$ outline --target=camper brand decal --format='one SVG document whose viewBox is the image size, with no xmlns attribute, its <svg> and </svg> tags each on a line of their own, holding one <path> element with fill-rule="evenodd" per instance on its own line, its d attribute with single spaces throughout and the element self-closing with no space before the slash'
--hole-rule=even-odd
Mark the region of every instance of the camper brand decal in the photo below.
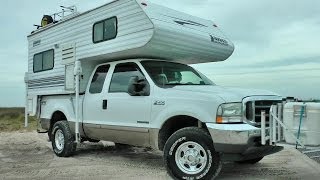
<svg viewBox="0 0 320 180">
<path fill-rule="evenodd" d="M 210 35 L 211 39 L 211 42 L 217 43 L 223 45 L 228 46 L 228 42 L 226 40 L 212 36 L 213 35 Z"/>
<path fill-rule="evenodd" d="M 33 42 L 33 47 L 37 46 L 41 44 L 41 40 L 38 40 Z"/>
</svg>

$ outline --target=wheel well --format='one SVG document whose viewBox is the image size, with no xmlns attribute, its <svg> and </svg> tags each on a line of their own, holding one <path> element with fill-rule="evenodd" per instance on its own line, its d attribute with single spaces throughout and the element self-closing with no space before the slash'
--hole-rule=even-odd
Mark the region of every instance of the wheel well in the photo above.
<svg viewBox="0 0 320 180">
<path fill-rule="evenodd" d="M 161 150 L 162 151 L 166 142 L 171 135 L 178 130 L 187 127 L 197 127 L 204 128 L 207 132 L 207 128 L 206 125 L 199 120 L 195 118 L 190 116 L 181 115 L 179 116 L 175 116 L 168 119 L 163 125 L 159 132 L 158 140 L 158 144 L 159 150 Z"/>
<path fill-rule="evenodd" d="M 58 111 L 54 112 L 50 121 L 50 126 L 49 131 L 51 131 L 51 128 L 52 130 L 54 124 L 59 121 L 63 120 L 67 120 L 66 116 L 61 111 Z"/>
</svg>

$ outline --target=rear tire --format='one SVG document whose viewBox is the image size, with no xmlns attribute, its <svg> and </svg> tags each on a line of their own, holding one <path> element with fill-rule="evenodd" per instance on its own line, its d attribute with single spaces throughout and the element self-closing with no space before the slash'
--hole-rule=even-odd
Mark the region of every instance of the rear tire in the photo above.
<svg viewBox="0 0 320 180">
<path fill-rule="evenodd" d="M 243 164 L 255 164 L 262 160 L 263 158 L 264 157 L 260 157 L 258 158 L 252 159 L 241 161 L 236 161 L 236 163 Z"/>
<path fill-rule="evenodd" d="M 52 147 L 55 154 L 60 157 L 68 157 L 74 154 L 76 150 L 76 147 L 75 138 L 70 129 L 67 121 L 59 121 L 54 124 L 54 125 L 51 132 L 51 137 Z"/>
<path fill-rule="evenodd" d="M 215 151 L 212 140 L 210 135 L 202 129 L 195 127 L 188 127 L 179 130 L 169 137 L 165 145 L 164 150 L 164 160 L 167 171 L 170 176 L 175 179 L 213 179 L 217 177 L 221 169 L 222 165 L 219 153 Z"/>
</svg>

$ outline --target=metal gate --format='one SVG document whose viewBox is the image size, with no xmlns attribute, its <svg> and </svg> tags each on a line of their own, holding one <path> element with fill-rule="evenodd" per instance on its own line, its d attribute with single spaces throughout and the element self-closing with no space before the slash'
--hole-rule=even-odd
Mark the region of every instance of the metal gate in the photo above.
<svg viewBox="0 0 320 180">
<path fill-rule="evenodd" d="M 300 141 L 299 137 L 296 137 L 288 128 L 283 122 L 282 114 L 283 110 L 283 104 L 281 103 L 276 104 L 278 105 L 272 105 L 268 114 L 267 115 L 265 111 L 261 111 L 261 145 L 266 145 L 268 141 L 270 145 L 275 145 L 279 142 L 284 140 L 283 132 L 285 131 L 296 140 L 297 144 L 298 146 L 298 144 L 303 148 L 305 148 L 304 144 Z M 269 116 L 269 122 L 267 125 L 266 121 L 266 117 Z"/>
</svg>

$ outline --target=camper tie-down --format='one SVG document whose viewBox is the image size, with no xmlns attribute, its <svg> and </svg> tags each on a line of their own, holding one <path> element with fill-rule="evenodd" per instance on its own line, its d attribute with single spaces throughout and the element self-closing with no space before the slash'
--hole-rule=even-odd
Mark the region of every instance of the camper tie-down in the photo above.
<svg viewBox="0 0 320 180">
<path fill-rule="evenodd" d="M 174 179 L 211 179 L 218 176 L 223 160 L 256 163 L 265 156 L 280 151 L 281 147 L 265 143 L 261 145 L 261 111 L 268 111 L 272 104 L 281 101 L 281 96 L 268 91 L 232 88 L 218 86 L 201 73 L 187 64 L 223 61 L 230 57 L 234 50 L 234 44 L 225 37 L 214 22 L 196 17 L 145 1 L 133 0 L 117 0 L 83 13 L 78 13 L 75 8 L 67 8 L 68 12 L 60 16 L 44 16 L 40 27 L 29 35 L 28 71 L 25 76 L 27 88 L 26 110 L 29 115 L 38 117 L 41 129 L 48 133 L 55 155 L 62 157 L 71 156 L 76 150 L 77 144 L 86 141 L 112 141 L 116 143 L 155 148 L 163 151 L 164 162 L 168 172 Z"/>
</svg>

